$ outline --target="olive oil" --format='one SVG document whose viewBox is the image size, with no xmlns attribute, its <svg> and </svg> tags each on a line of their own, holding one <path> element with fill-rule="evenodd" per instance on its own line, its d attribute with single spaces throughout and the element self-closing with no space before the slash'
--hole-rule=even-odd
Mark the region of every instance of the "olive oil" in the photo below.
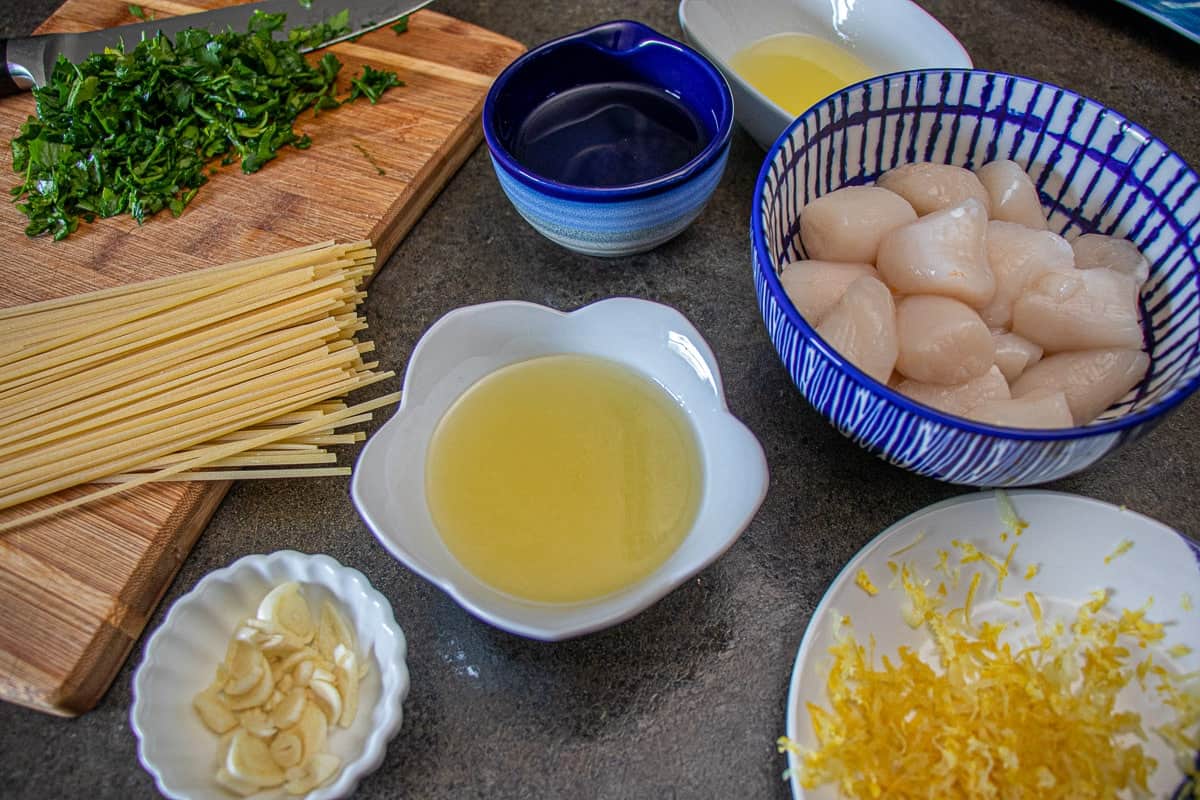
<svg viewBox="0 0 1200 800">
<path fill-rule="evenodd" d="M 463 567 L 490 586 L 515 598 L 544 603 L 573 603 L 598 598 L 627 587 L 653 572 L 677 549 L 696 519 L 702 484 L 702 468 L 695 434 L 681 407 L 659 384 L 609 360 L 577 355 L 553 355 L 511 365 L 482 378 L 459 397 L 436 426 L 426 459 L 426 496 L 433 520 L 446 546 Z"/>
<path fill-rule="evenodd" d="M 872 76 L 875 72 L 848 48 L 810 34 L 781 33 L 755 41 L 734 55 L 730 61 L 731 67 L 749 83 L 786 111 L 797 116 L 830 94 Z"/>
</svg>

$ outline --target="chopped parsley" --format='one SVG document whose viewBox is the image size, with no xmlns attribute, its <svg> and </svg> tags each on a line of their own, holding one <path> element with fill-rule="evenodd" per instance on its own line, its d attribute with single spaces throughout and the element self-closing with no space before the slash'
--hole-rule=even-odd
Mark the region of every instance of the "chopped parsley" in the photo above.
<svg viewBox="0 0 1200 800">
<path fill-rule="evenodd" d="M 360 144 L 356 142 L 354 146 L 375 169 L 378 175 L 382 176 L 386 175 L 386 171 L 376 162 L 368 150 Z"/>
<path fill-rule="evenodd" d="M 284 25 L 285 15 L 254 13 L 246 33 L 185 29 L 171 40 L 161 35 L 142 40 L 131 52 L 119 48 L 90 56 L 77 66 L 60 57 L 46 86 L 34 90 L 36 116 L 29 117 L 11 143 L 13 167 L 23 181 L 11 190 L 17 208 L 29 218 L 28 236 L 49 235 L 59 241 L 78 229 L 79 222 L 128 213 L 140 223 L 165 208 L 178 217 L 208 179 L 214 161 L 226 165 L 239 162 L 244 173 L 257 172 L 285 147 L 307 148 L 311 141 L 292 127 L 301 111 L 336 109 L 335 82 L 343 64 L 331 53 L 310 64 L 300 52 L 348 32 L 348 13 L 342 13 L 315 27 L 291 30 L 286 41 L 272 38 Z M 402 85 L 396 74 L 364 67 L 345 102 L 364 96 L 373 103 L 390 87 Z"/>
<path fill-rule="evenodd" d="M 376 103 L 381 95 L 389 88 L 403 85 L 395 72 L 376 70 L 368 65 L 364 64 L 360 75 L 351 80 L 351 91 L 347 102 L 352 101 L 360 97 L 366 97 L 372 104 Z"/>
</svg>

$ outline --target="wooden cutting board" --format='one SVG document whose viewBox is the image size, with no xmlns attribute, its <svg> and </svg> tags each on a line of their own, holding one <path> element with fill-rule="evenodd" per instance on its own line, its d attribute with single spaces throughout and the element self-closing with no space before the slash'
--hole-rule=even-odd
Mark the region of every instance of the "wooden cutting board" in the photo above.
<svg viewBox="0 0 1200 800">
<path fill-rule="evenodd" d="M 518 42 L 427 9 L 412 16 L 407 34 L 398 35 L 388 27 L 331 48 L 343 62 L 341 96 L 363 63 L 397 72 L 406 85 L 388 92 L 376 106 L 361 100 L 314 118 L 306 112 L 296 126 L 314 139 L 310 150 L 287 150 L 255 175 L 243 175 L 237 165 L 221 168 L 178 220 L 162 214 L 141 226 L 125 217 L 85 224 L 63 243 L 24 236 L 25 218 L 9 203 L 0 201 L 0 308 L 197 269 L 325 240 L 373 239 L 384 262 L 444 184 L 481 141 L 480 117 L 484 96 L 494 77 L 524 49 Z M 0 535 L 0 698 L 59 715 L 76 715 L 93 707 L 107 689 L 169 583 L 228 488 L 228 484 L 168 483 L 149 486 Z M 79 31 L 135 22 L 125 0 L 67 0 L 38 32 Z M 17 184 L 7 143 L 34 108 L 31 96 L 0 100 L 0 187 Z M 221 0 L 140 0 L 139 6 L 161 18 L 230 4 Z M 71 492 L 46 499 L 43 504 L 59 502 Z"/>
</svg>

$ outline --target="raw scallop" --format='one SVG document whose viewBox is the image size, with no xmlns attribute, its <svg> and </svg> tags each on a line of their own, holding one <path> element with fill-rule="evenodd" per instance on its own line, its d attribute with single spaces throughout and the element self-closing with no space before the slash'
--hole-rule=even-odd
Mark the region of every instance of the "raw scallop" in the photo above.
<svg viewBox="0 0 1200 800">
<path fill-rule="evenodd" d="M 997 333 L 993 335 L 995 363 L 1010 384 L 1014 381 L 1030 366 L 1040 360 L 1043 354 L 1043 349 L 1038 345 L 1014 333 Z"/>
<path fill-rule="evenodd" d="M 984 375 L 962 384 L 951 386 L 924 383 L 911 380 L 902 381 L 895 389 L 902 394 L 916 401 L 953 415 L 964 416 L 971 409 L 991 400 L 1009 399 L 1011 395 L 1008 384 L 999 370 L 993 365 Z"/>
<path fill-rule="evenodd" d="M 1043 231 L 1047 226 L 1046 218 L 1035 185 L 1022 167 L 1012 160 L 1003 159 L 987 163 L 976 170 L 976 174 L 990 197 L 990 219 L 1015 223 Z"/>
<path fill-rule="evenodd" d="M 982 423 L 1009 427 L 1039 429 L 1066 428 L 1075 424 L 1064 392 L 1043 389 L 1033 391 L 1019 398 L 989 401 L 973 408 L 967 413 L 968 417 Z"/>
<path fill-rule="evenodd" d="M 1137 306 L 1137 290 L 1132 278 L 1109 269 L 1097 268 L 1066 273 L 1047 273 L 1013 304 L 1012 331 L 1040 345 L 1048 352 L 1104 348 L 1141 348 L 1143 341 Z"/>
<path fill-rule="evenodd" d="M 934 295 L 914 295 L 902 299 L 895 305 L 899 348 L 896 369 L 906 377 L 921 382 L 948 385 L 960 384 L 984 374 L 992 366 L 994 359 L 994 344 L 992 335 L 977 312 L 958 300 Z"/>
<path fill-rule="evenodd" d="M 922 162 L 902 165 L 888 171 L 879 177 L 877 184 L 900 195 L 922 216 L 958 205 L 969 199 L 975 199 L 983 206 L 986 218 L 989 211 L 990 200 L 988 191 L 977 176 L 965 168 L 950 165 Z"/>
<path fill-rule="evenodd" d="M 863 276 L 878 277 L 876 270 L 871 265 L 863 263 L 849 263 L 813 260 L 786 263 L 780 275 L 780 282 L 788 296 L 801 314 L 810 325 L 816 326 L 841 298 L 848 286 L 858 278 Z"/>
<path fill-rule="evenodd" d="M 889 231 L 916 220 L 917 216 L 909 203 L 894 193 L 875 186 L 844 187 L 817 198 L 803 208 L 800 219 L 800 236 L 808 258 L 820 260 L 874 263 L 880 240 Z"/>
<path fill-rule="evenodd" d="M 1074 255 L 1070 244 L 1060 236 L 1045 230 L 1034 230 L 1016 223 L 1001 221 L 989 221 L 986 231 L 986 247 L 989 265 L 995 278 L 996 288 L 992 300 L 979 312 L 990 328 L 1007 328 L 1011 323 L 1013 302 L 1046 273 L 1053 271 L 1069 271 L 1073 269 Z"/>
<path fill-rule="evenodd" d="M 1081 269 L 1108 268 L 1131 277 L 1139 289 L 1148 279 L 1150 264 L 1134 243 L 1126 239 L 1099 234 L 1084 234 L 1071 243 L 1074 252 L 1076 266 Z"/>
<path fill-rule="evenodd" d="M 880 243 L 876 265 L 883 280 L 899 294 L 936 294 L 955 298 L 975 308 L 984 307 L 992 298 L 995 291 L 995 280 L 989 265 L 985 244 L 987 220 L 985 207 L 975 199 L 968 199 L 962 204 L 930 214 L 885 235 Z"/>
<path fill-rule="evenodd" d="M 1149 357 L 1139 350 L 1119 349 L 1101 349 L 1066 353 L 1049 356 L 1029 368 L 1012 386 L 1013 397 L 1024 397 L 1040 389 L 1060 390 L 1064 393 L 1076 425 L 1085 425 L 1124 396 L 1144 378 L 1149 365 Z"/>
<path fill-rule="evenodd" d="M 859 277 L 849 286 L 841 299 L 829 312 L 816 329 L 817 333 L 843 357 L 877 381 L 887 382 L 897 359 L 897 340 L 894 305 L 891 293 L 883 283 L 874 277 Z"/>
</svg>

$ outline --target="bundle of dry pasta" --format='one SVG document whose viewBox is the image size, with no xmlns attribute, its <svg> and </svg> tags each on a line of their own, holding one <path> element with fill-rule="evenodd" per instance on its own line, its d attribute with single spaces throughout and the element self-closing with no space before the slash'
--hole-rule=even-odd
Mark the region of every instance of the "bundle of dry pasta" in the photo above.
<svg viewBox="0 0 1200 800">
<path fill-rule="evenodd" d="M 357 311 L 364 297 L 363 281 L 374 270 L 375 252 L 367 241 L 348 244 L 324 243 L 265 257 L 158 280 L 0 310 L 0 510 L 85 483 L 102 482 L 114 484 L 77 499 L 0 523 L 0 530 L 150 481 L 347 474 L 350 468 L 321 466 L 337 461 L 327 446 L 361 441 L 363 433 L 335 433 L 335 429 L 370 419 L 370 411 L 397 400 L 394 394 L 349 407 L 338 399 L 354 389 L 394 376 L 363 358 L 374 346 L 355 337 L 367 324 Z"/>
</svg>

